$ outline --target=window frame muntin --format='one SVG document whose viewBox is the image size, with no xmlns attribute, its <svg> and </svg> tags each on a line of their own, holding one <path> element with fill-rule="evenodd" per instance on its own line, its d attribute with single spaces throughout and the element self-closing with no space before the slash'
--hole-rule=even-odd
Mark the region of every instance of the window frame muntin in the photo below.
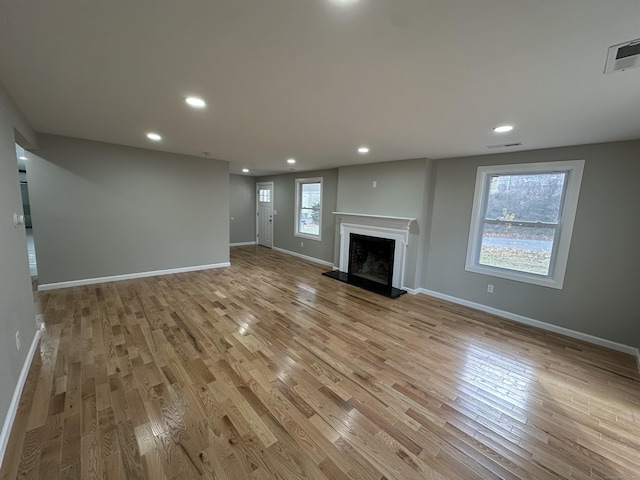
<svg viewBox="0 0 640 480">
<path fill-rule="evenodd" d="M 584 160 L 557 161 L 515 164 L 478 166 L 477 170 L 465 265 L 465 271 L 558 289 L 563 288 L 571 240 L 584 168 Z M 549 268 L 550 272 L 548 276 L 480 264 L 479 261 L 483 228 L 485 224 L 490 178 L 494 175 L 543 174 L 557 172 L 567 173 L 562 195 L 559 215 Z M 554 225 L 539 221 L 540 226 Z M 526 222 L 504 222 L 508 223 L 528 223 Z"/>
</svg>

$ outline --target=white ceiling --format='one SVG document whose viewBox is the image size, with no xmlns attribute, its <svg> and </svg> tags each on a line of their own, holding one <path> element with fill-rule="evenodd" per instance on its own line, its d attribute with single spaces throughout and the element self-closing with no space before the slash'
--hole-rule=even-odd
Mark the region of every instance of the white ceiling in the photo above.
<svg viewBox="0 0 640 480">
<path fill-rule="evenodd" d="M 297 170 L 423 157 L 438 158 L 493 153 L 487 145 L 520 142 L 528 149 L 640 138 L 640 69 L 602 75 L 608 46 L 640 37 L 640 0 L 180 0 L 0 0 L 0 79 L 37 131 L 198 156 L 210 151 L 213 158 L 230 161 L 233 174 L 248 166 L 255 175 L 288 171 L 287 158 L 295 157 Z M 194 93 L 209 102 L 201 112 L 188 108 L 182 99 Z M 504 122 L 515 125 L 513 132 L 498 135 L 491 128 Z M 152 143 L 144 137 L 149 130 L 164 135 L 162 143 Z M 355 152 L 363 144 L 372 148 L 366 157 Z"/>
</svg>

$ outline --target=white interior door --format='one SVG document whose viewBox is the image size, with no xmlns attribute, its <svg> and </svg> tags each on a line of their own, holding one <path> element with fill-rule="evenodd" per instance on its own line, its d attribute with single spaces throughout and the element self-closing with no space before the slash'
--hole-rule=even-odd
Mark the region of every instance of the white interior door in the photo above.
<svg viewBox="0 0 640 480">
<path fill-rule="evenodd" d="M 273 182 L 257 183 L 256 201 L 257 203 L 257 244 L 272 248 L 273 242 Z"/>
</svg>

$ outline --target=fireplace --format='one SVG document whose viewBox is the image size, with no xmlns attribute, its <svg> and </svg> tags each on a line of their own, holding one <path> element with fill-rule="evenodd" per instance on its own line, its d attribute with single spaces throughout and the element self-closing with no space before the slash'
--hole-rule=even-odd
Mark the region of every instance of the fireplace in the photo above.
<svg viewBox="0 0 640 480">
<path fill-rule="evenodd" d="M 355 213 L 333 212 L 340 220 L 339 226 L 340 240 L 339 265 L 334 271 L 324 273 L 324 275 L 394 298 L 406 293 L 403 287 L 407 248 L 409 243 L 409 228 L 416 218 L 395 217 Z M 356 247 L 352 247 L 355 237 Z"/>
<path fill-rule="evenodd" d="M 349 244 L 349 255 L 348 274 L 379 283 L 389 288 L 392 287 L 395 240 L 351 233 Z"/>
</svg>

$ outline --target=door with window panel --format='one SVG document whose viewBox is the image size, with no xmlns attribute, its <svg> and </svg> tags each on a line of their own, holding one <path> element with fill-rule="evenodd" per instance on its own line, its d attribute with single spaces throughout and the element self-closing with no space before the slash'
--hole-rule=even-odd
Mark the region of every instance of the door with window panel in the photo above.
<svg viewBox="0 0 640 480">
<path fill-rule="evenodd" d="M 257 243 L 260 245 L 271 248 L 273 244 L 273 182 L 266 182 L 264 183 L 257 183 L 257 188 L 256 192 L 257 200 Z"/>
</svg>

